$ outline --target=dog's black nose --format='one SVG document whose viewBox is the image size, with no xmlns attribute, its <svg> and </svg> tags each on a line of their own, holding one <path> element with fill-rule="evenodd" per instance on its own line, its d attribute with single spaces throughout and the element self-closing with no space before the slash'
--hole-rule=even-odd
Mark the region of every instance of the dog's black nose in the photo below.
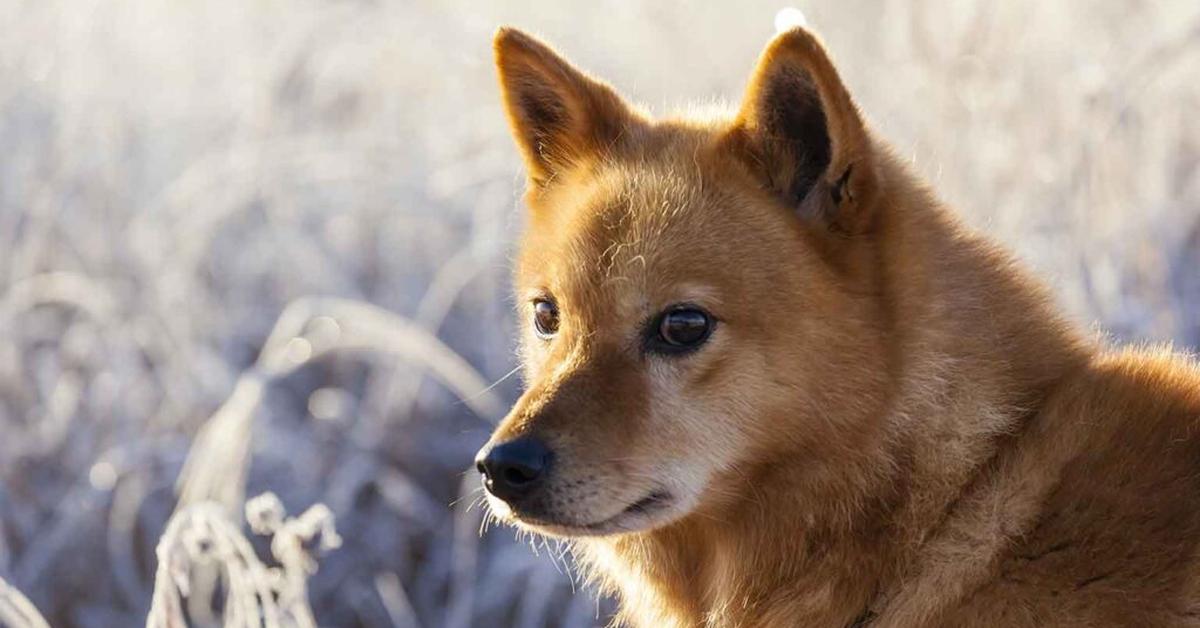
<svg viewBox="0 0 1200 628">
<path fill-rule="evenodd" d="M 484 475 L 486 488 L 495 496 L 507 502 L 523 497 L 533 491 L 544 479 L 553 454 L 543 442 L 533 437 L 525 436 L 514 440 L 498 444 L 481 451 L 476 459 L 476 468 Z"/>
</svg>

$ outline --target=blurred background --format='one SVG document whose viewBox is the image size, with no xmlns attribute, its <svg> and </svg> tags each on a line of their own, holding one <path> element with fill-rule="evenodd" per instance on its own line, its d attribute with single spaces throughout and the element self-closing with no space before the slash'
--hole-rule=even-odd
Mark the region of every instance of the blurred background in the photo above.
<svg viewBox="0 0 1200 628">
<path fill-rule="evenodd" d="M 510 23 L 542 35 L 582 66 L 660 114 L 695 103 L 736 102 L 756 56 L 772 34 L 779 3 L 306 0 L 0 0 L 0 624 L 8 587 L 22 591 L 55 627 L 135 626 L 145 623 L 156 581 L 168 597 L 189 586 L 194 594 L 183 612 L 198 626 L 218 620 L 200 606 L 241 584 L 198 576 L 211 543 L 194 541 L 224 533 L 187 506 L 212 501 L 243 567 L 259 574 L 309 575 L 248 529 L 252 552 L 238 544 L 244 500 L 270 490 L 292 516 L 320 502 L 335 518 L 342 546 L 325 554 L 290 612 L 294 622 L 334 626 L 603 626 L 611 607 L 575 579 L 563 548 L 495 529 L 483 535 L 471 456 L 518 393 L 507 263 L 522 220 L 520 167 L 500 111 L 489 40 L 497 24 Z M 971 222 L 1013 248 L 1052 285 L 1064 308 L 1122 340 L 1170 341 L 1188 350 L 1200 345 L 1200 8 L 1195 0 L 1054 2 L 814 0 L 797 5 L 826 40 L 868 117 Z M 173 511 L 198 516 L 165 535 Z"/>
</svg>

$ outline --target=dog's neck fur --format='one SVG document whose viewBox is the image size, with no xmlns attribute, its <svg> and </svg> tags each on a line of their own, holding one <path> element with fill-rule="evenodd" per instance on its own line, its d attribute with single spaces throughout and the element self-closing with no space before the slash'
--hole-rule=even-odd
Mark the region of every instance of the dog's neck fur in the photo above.
<svg viewBox="0 0 1200 628">
<path fill-rule="evenodd" d="M 887 392 L 861 391 L 875 405 L 839 441 L 828 444 L 838 463 L 820 468 L 783 454 L 756 468 L 731 469 L 721 481 L 734 496 L 723 499 L 721 514 L 739 513 L 735 520 L 715 520 L 703 508 L 681 521 L 653 532 L 576 542 L 576 552 L 588 572 L 621 598 L 621 621 L 637 626 L 702 626 L 847 625 L 877 609 L 913 571 L 916 550 L 937 537 L 963 496 L 989 472 L 989 462 L 1017 436 L 1056 385 L 1087 360 L 1092 348 L 1055 311 L 1040 286 L 1011 271 L 1011 260 L 987 241 L 965 230 L 901 162 L 883 152 L 880 167 L 883 204 L 877 208 L 876 226 L 858 260 L 877 318 L 880 359 L 888 362 Z M 870 275 L 881 268 L 908 274 L 905 282 Z M 808 513 L 804 520 L 784 519 L 795 511 Z"/>
</svg>

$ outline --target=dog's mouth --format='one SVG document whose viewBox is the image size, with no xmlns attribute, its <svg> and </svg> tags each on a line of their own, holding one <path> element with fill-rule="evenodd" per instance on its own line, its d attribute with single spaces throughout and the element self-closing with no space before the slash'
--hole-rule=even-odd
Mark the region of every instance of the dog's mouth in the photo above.
<svg viewBox="0 0 1200 628">
<path fill-rule="evenodd" d="M 546 533 L 557 536 L 600 536 L 640 531 L 646 529 L 656 523 L 656 519 L 673 505 L 674 499 L 670 493 L 661 490 L 652 492 L 645 497 L 630 504 L 613 516 L 591 523 L 578 523 L 556 519 L 530 516 L 512 512 L 517 521 Z"/>
<path fill-rule="evenodd" d="M 644 514 L 650 512 L 660 509 L 668 505 L 671 500 L 671 495 L 664 491 L 656 491 L 644 498 L 628 506 L 621 514 L 638 513 Z"/>
</svg>

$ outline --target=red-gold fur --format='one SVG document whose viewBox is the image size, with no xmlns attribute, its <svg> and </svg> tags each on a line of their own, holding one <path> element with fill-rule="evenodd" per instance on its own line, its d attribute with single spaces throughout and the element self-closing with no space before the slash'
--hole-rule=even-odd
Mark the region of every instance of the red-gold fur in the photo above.
<svg viewBox="0 0 1200 628">
<path fill-rule="evenodd" d="M 553 447 L 556 461 L 541 501 L 527 513 L 490 498 L 499 516 L 542 533 L 571 538 L 582 567 L 620 597 L 620 621 L 637 626 L 1021 626 L 1200 625 L 1200 506 L 1200 370 L 1164 348 L 1112 351 L 1063 320 L 1041 286 L 987 239 L 968 230 L 866 125 L 817 37 L 800 28 L 780 35 L 766 48 L 738 113 L 728 118 L 651 120 L 529 35 L 502 28 L 495 41 L 505 107 L 529 172 L 529 218 L 515 273 L 522 320 L 529 320 L 534 298 L 553 298 L 562 317 L 558 334 L 548 340 L 522 332 L 527 390 L 491 439 L 494 444 L 532 433 Z M 640 339 L 645 321 L 678 302 L 701 306 L 719 320 L 709 341 L 693 353 L 676 357 L 646 353 Z M 628 506 L 655 492 L 671 495 L 665 506 L 647 513 Z"/>
</svg>

